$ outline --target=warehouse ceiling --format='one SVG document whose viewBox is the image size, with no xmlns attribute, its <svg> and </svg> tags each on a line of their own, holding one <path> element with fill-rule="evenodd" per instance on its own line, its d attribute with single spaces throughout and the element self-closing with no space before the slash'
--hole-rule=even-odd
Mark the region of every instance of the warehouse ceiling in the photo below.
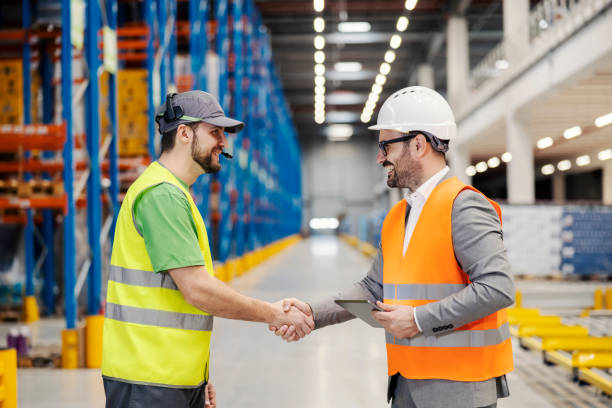
<svg viewBox="0 0 612 408">
<path fill-rule="evenodd" d="M 523 121 L 525 130 L 532 140 L 535 161 L 537 166 L 549 163 L 554 164 L 561 160 L 568 159 L 572 161 L 583 155 L 589 155 L 592 166 L 574 167 L 569 172 L 591 170 L 597 163 L 596 157 L 600 151 L 612 148 L 612 126 L 598 128 L 594 123 L 594 119 L 610 112 L 612 108 L 612 56 L 601 61 L 561 87 L 551 91 L 521 108 L 519 113 Z M 472 162 L 485 161 L 494 156 L 499 156 L 506 151 L 506 127 L 503 120 L 499 120 L 483 131 L 469 146 Z M 576 126 L 581 126 L 581 136 L 568 139 L 563 138 L 564 131 Z M 552 146 L 542 149 L 537 148 L 537 141 L 549 137 L 554 141 Z"/>
<path fill-rule="evenodd" d="M 302 144 L 313 138 L 324 137 L 330 123 L 351 123 L 354 127 L 354 137 L 371 135 L 360 117 L 386 51 L 390 49 L 389 42 L 396 29 L 398 18 L 403 15 L 409 18 L 408 28 L 401 34 L 402 40 L 400 47 L 395 50 L 396 56 L 371 121 L 375 122 L 378 109 L 386 98 L 397 89 L 416 83 L 416 68 L 420 63 L 430 62 L 434 68 L 436 90 L 446 94 L 446 22 L 449 14 L 456 13 L 465 14 L 468 19 L 471 67 L 478 63 L 490 50 L 502 40 L 503 32 L 502 0 L 466 0 L 460 1 L 420 0 L 413 11 L 407 11 L 404 6 L 405 0 L 379 0 L 373 1 L 351 0 L 326 0 L 323 12 L 315 13 L 312 0 L 256 0 L 257 5 L 270 32 L 274 57 Z M 325 39 L 326 121 L 319 125 L 314 121 L 314 35 L 313 19 L 318 16 L 324 17 L 325 29 L 323 35 Z M 366 33 L 342 33 L 337 30 L 340 22 L 368 22 L 372 28 Z M 333 68 L 337 62 L 358 62 L 363 67 L 359 73 L 340 73 Z"/>
</svg>

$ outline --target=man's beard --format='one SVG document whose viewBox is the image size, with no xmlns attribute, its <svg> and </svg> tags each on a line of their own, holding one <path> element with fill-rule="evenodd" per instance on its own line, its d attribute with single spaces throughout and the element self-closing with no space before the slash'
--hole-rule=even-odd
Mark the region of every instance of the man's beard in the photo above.
<svg viewBox="0 0 612 408">
<path fill-rule="evenodd" d="M 207 154 L 203 153 L 201 150 L 196 137 L 194 137 L 191 150 L 191 155 L 193 160 L 203 169 L 205 173 L 214 173 L 218 172 L 221 168 L 220 163 L 213 163 L 213 155 L 212 150 Z"/>
<path fill-rule="evenodd" d="M 417 162 L 406 157 L 403 164 L 393 164 L 388 161 L 383 162 L 383 166 L 390 164 L 393 168 L 391 176 L 387 178 L 387 185 L 392 188 L 409 188 L 412 192 L 420 185 L 420 181 L 422 177 L 422 166 Z"/>
</svg>

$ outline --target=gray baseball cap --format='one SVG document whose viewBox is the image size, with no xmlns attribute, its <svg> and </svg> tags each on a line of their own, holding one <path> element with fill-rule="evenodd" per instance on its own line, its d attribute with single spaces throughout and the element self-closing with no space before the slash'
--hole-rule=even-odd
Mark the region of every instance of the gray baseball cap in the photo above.
<svg viewBox="0 0 612 408">
<path fill-rule="evenodd" d="M 236 133 L 240 131 L 244 128 L 244 123 L 226 116 L 222 108 L 215 98 L 210 94 L 200 90 L 194 90 L 176 94 L 168 94 L 166 102 L 157 109 L 155 119 L 158 124 L 161 135 L 177 128 L 180 124 L 184 124 L 202 122 L 225 128 L 225 132 Z"/>
</svg>

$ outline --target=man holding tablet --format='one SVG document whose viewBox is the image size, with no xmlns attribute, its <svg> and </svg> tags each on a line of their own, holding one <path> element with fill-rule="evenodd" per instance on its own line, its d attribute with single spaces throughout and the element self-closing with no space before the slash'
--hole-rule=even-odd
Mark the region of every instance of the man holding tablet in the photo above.
<svg viewBox="0 0 612 408">
<path fill-rule="evenodd" d="M 383 224 L 378 253 L 367 275 L 349 289 L 332 298 L 309 304 L 293 299 L 285 299 L 285 306 L 293 305 L 314 316 L 316 329 L 346 321 L 355 316 L 334 301 L 365 299 L 374 303 L 383 311 L 372 311 L 371 316 L 385 329 L 389 380 L 388 399 L 393 400 L 392 407 L 450 407 L 459 408 L 496 407 L 498 398 L 509 396 L 505 374 L 513 370 L 512 350 L 505 308 L 513 303 L 515 293 L 502 237 L 500 208 L 496 203 L 449 174 L 445 154 L 456 135 L 456 126 L 451 108 L 441 95 L 428 88 L 416 86 L 402 89 L 390 96 L 381 107 L 376 126 L 369 127 L 379 131 L 377 162 L 387 170 L 387 185 L 393 188 L 409 188 L 409 193 L 389 211 Z M 271 327 L 288 342 L 299 338 L 292 329 Z"/>
</svg>

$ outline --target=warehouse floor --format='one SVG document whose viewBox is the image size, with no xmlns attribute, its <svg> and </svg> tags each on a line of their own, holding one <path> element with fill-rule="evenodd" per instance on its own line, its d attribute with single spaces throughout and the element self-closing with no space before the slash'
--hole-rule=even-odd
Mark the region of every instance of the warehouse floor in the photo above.
<svg viewBox="0 0 612 408">
<path fill-rule="evenodd" d="M 356 321 L 318 331 L 298 343 L 287 344 L 269 333 L 264 325 L 217 319 L 213 339 L 212 380 L 218 391 L 218 406 L 223 408 L 260 406 L 271 407 L 322 407 L 347 408 L 385 406 L 386 379 L 386 361 L 383 332 Z M 370 261 L 335 237 L 316 237 L 298 243 L 232 283 L 233 287 L 246 294 L 271 301 L 293 296 L 307 300 L 315 300 L 347 287 L 367 273 Z M 499 401 L 499 408 L 518 407 L 606 407 L 611 401 L 603 399 L 590 387 L 580 387 L 570 382 L 568 373 L 556 368 L 543 366 L 539 355 L 515 347 L 516 370 L 508 375 L 511 397 Z M 20 369 L 18 373 L 19 383 L 19 406 L 37 408 L 104 407 L 104 397 L 99 370 Z M 37 342 L 58 341 L 63 321 L 40 321 L 33 330 Z M 0 327 L 0 339 L 7 325 Z"/>
</svg>

